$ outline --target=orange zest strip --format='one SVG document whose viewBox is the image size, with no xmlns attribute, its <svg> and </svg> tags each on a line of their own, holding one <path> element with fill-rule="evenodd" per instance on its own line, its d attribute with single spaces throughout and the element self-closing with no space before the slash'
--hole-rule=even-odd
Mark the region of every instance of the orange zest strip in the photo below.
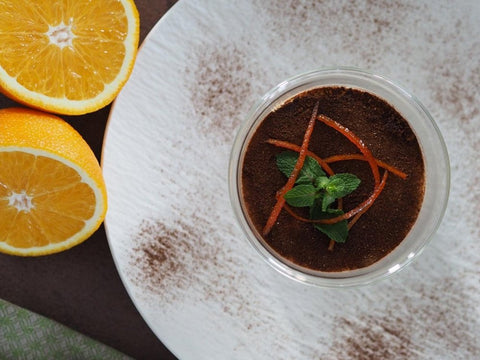
<svg viewBox="0 0 480 360">
<path fill-rule="evenodd" d="M 305 222 L 310 222 L 313 220 L 310 220 L 301 216 L 296 213 L 295 212 L 286 202 L 284 205 L 284 209 L 294 218 L 300 221 Z"/>
<path fill-rule="evenodd" d="M 315 106 L 310 120 L 309 121 L 307 129 L 304 135 L 303 141 L 299 152 L 299 156 L 296 163 L 294 168 L 288 179 L 286 184 L 281 191 L 263 230 L 263 234 L 264 236 L 268 234 L 275 223 L 285 203 L 284 195 L 290 190 L 291 190 L 303 166 L 305 159 L 307 155 L 307 151 L 309 143 L 314 127 L 316 121 L 319 104 L 318 101 Z"/>
<path fill-rule="evenodd" d="M 372 206 L 374 199 L 373 201 L 354 216 L 349 222 L 347 226 L 348 230 L 350 230 L 353 226 L 366 211 Z M 382 191 L 385 185 L 388 174 L 386 170 L 379 186 L 378 193 L 376 196 L 377 198 Z"/>
<path fill-rule="evenodd" d="M 332 251 L 334 250 L 335 242 L 334 240 L 330 239 L 329 245 L 328 247 L 328 251 Z"/>
<path fill-rule="evenodd" d="M 290 150 L 298 152 L 300 151 L 300 146 L 297 145 L 286 141 L 274 139 L 268 139 L 266 142 L 272 145 Z M 311 157 L 316 160 L 329 176 L 333 176 L 334 174 L 333 170 L 331 168 L 325 160 L 319 157 L 319 156 L 312 152 L 307 150 L 307 155 Z"/>
<path fill-rule="evenodd" d="M 371 152 L 361 139 L 356 136 L 353 132 L 339 123 L 324 115 L 320 115 L 316 118 L 322 122 L 326 125 L 336 130 L 346 137 L 346 138 L 356 146 L 365 157 L 371 168 L 375 183 L 375 188 L 377 188 L 380 182 L 380 176 L 378 166 Z"/>
<path fill-rule="evenodd" d="M 344 154 L 340 155 L 336 155 L 328 157 L 323 159 L 324 162 L 328 164 L 340 161 L 351 160 L 356 160 L 367 161 L 365 157 L 361 154 Z M 382 161 L 377 159 L 374 159 L 378 166 L 405 180 L 409 176 L 397 168 Z"/>
<path fill-rule="evenodd" d="M 367 161 L 364 155 L 360 154 L 350 154 L 334 155 L 326 158 L 322 158 L 310 151 L 307 151 L 307 155 L 311 157 L 316 160 L 329 176 L 333 176 L 334 173 L 329 164 L 341 161 L 352 160 L 356 160 Z M 378 159 L 374 158 L 374 159 L 378 166 L 405 180 L 409 176 L 397 168 L 382 161 Z M 299 152 L 301 146 L 286 141 L 274 139 L 268 139 L 266 142 L 272 145 L 294 151 Z"/>
<path fill-rule="evenodd" d="M 338 198 L 337 201 L 337 209 L 342 210 L 343 210 L 343 198 Z"/>
<path fill-rule="evenodd" d="M 383 190 L 385 186 L 388 175 L 388 171 L 385 171 L 383 175 L 382 179 L 379 185 L 370 196 L 370 197 L 353 209 L 348 212 L 333 218 L 327 219 L 320 219 L 314 220 L 303 217 L 297 214 L 290 208 L 285 203 L 285 209 L 296 219 L 303 222 L 313 223 L 328 224 L 334 224 L 343 220 L 346 220 L 350 218 L 359 214 L 361 215 L 367 211 L 378 197 Z"/>
<path fill-rule="evenodd" d="M 359 219 L 364 213 L 365 212 L 361 212 L 359 213 L 358 213 L 348 222 L 347 229 L 350 230 L 353 226 Z"/>
</svg>

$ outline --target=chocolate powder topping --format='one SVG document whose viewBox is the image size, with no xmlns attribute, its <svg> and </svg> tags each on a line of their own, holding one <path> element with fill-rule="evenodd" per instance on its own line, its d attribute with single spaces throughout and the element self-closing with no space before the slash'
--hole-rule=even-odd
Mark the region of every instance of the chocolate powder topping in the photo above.
<svg viewBox="0 0 480 360">
<path fill-rule="evenodd" d="M 409 176 L 405 181 L 391 174 L 383 191 L 374 204 L 351 229 L 346 244 L 336 244 L 334 252 L 328 251 L 328 238 L 308 223 L 300 222 L 283 210 L 276 224 L 265 238 L 266 242 L 281 256 L 303 267 L 324 271 L 339 271 L 356 269 L 370 265 L 387 255 L 404 239 L 416 220 L 423 200 L 424 184 L 424 165 L 420 147 L 413 132 L 403 117 L 386 102 L 371 94 L 362 91 L 340 87 L 325 87 L 303 93 L 268 115 L 257 129 L 248 145 L 242 170 L 242 188 L 248 214 L 260 234 L 275 203 L 275 193 L 286 183 L 286 178 L 276 167 L 275 156 L 283 150 L 266 143 L 267 139 L 274 138 L 300 144 L 315 103 L 319 101 L 319 112 L 337 121 L 351 130 L 367 144 L 374 156 L 406 172 Z M 311 137 L 309 149 L 321 157 L 360 152 L 343 135 L 318 122 Z M 359 161 L 347 161 L 331 164 L 336 173 L 353 173 L 362 180 L 358 189 L 344 199 L 344 211 L 352 209 L 370 196 L 373 186 L 371 171 L 367 163 Z"/>
</svg>

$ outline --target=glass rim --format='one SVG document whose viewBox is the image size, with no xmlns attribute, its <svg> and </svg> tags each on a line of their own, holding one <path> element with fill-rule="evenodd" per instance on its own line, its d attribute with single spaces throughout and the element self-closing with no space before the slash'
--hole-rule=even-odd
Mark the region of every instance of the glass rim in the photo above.
<svg viewBox="0 0 480 360">
<path fill-rule="evenodd" d="M 242 230 L 248 241 L 267 263 L 284 275 L 301 283 L 323 287 L 349 287 L 369 284 L 387 277 L 403 269 L 417 257 L 431 240 L 440 225 L 447 207 L 450 185 L 450 168 L 447 147 L 439 129 L 433 118 L 423 104 L 413 95 L 402 86 L 386 77 L 357 68 L 351 67 L 332 67 L 313 70 L 296 75 L 281 82 L 265 93 L 250 109 L 235 138 L 230 156 L 229 169 L 229 195 L 236 218 Z M 299 266 L 287 260 L 275 252 L 249 222 L 247 213 L 242 204 L 241 179 L 242 155 L 248 143 L 248 135 L 254 134 L 255 126 L 262 122 L 266 115 L 262 116 L 265 111 L 270 112 L 274 103 L 280 106 L 287 100 L 306 90 L 329 86 L 342 86 L 359 89 L 373 94 L 383 99 L 401 113 L 415 133 L 415 127 L 411 119 L 405 117 L 399 108 L 373 90 L 367 85 L 381 87 L 409 105 L 418 115 L 417 121 L 421 118 L 423 125 L 427 126 L 433 130 L 436 149 L 440 154 L 444 175 L 441 198 L 442 206 L 437 206 L 434 221 L 430 223 L 428 231 L 423 236 L 421 241 L 413 241 L 406 256 L 400 256 L 401 259 L 389 264 L 389 260 L 405 242 L 409 235 L 394 249 L 390 253 L 369 266 L 353 270 L 338 272 L 317 271 Z M 331 83 L 306 86 L 319 80 L 331 80 Z M 428 188 L 427 164 L 425 164 L 426 193 Z M 346 85 L 358 81 L 363 85 Z M 425 163 L 425 149 L 421 148 Z M 418 218 L 410 231 L 410 233 L 418 222 Z M 424 207 L 425 195 L 421 206 Z M 417 137 L 420 145 L 422 140 Z"/>
</svg>

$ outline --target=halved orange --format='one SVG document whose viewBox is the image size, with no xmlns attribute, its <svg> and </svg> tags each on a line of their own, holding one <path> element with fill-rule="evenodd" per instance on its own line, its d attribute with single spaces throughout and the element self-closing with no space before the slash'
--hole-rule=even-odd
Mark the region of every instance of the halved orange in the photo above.
<svg viewBox="0 0 480 360">
<path fill-rule="evenodd" d="M 57 116 L 30 109 L 11 108 L 0 110 L 0 251 L 11 254 L 25 256 L 45 255 L 65 250 L 87 239 L 103 222 L 107 207 L 107 194 L 100 166 L 90 147 L 76 130 Z"/>
<path fill-rule="evenodd" d="M 6 95 L 28 106 L 56 113 L 77 115 L 98 110 L 112 101 L 121 89 L 131 73 L 136 55 L 139 37 L 139 17 L 134 1 L 128 0 L 1 0 L 0 8 L 0 90 Z"/>
</svg>

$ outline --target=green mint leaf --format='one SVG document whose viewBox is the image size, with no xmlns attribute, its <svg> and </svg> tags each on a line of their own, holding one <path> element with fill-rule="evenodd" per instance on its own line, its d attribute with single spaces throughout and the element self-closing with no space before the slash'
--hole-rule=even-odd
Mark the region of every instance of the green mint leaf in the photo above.
<svg viewBox="0 0 480 360">
<path fill-rule="evenodd" d="M 298 154 L 294 152 L 290 151 L 284 151 L 276 155 L 276 161 L 278 169 L 287 177 L 289 177 L 291 173 L 292 173 L 298 158 Z"/>
<path fill-rule="evenodd" d="M 297 184 L 314 184 L 317 177 L 326 176 L 323 170 L 316 160 L 308 156 L 307 155 L 303 166 L 296 181 Z M 277 166 L 282 173 L 287 177 L 291 175 L 298 159 L 299 154 L 291 151 L 286 151 L 279 153 L 276 157 Z"/>
<path fill-rule="evenodd" d="M 353 174 L 345 173 L 335 174 L 329 178 L 329 182 L 326 186 L 325 189 L 332 197 L 339 198 L 343 197 L 349 194 L 354 191 L 358 187 L 360 183 L 360 179 Z"/>
<path fill-rule="evenodd" d="M 329 194 L 330 193 L 325 193 L 322 200 L 322 206 L 321 208 L 323 212 L 326 212 L 329 205 L 335 202 L 336 198 Z"/>
<path fill-rule="evenodd" d="M 343 220 L 339 222 L 334 224 L 314 224 L 314 227 L 326 235 L 331 239 L 338 243 L 345 243 L 348 236 L 348 224 L 346 220 Z M 344 213 L 342 210 L 336 209 L 328 209 L 327 212 L 317 212 L 316 216 L 317 215 L 316 219 L 331 218 L 341 215 Z"/>
<path fill-rule="evenodd" d="M 287 203 L 292 206 L 297 207 L 309 207 L 313 205 L 315 201 L 316 193 L 316 188 L 312 185 L 297 185 L 292 189 L 285 194 L 284 197 Z"/>
<path fill-rule="evenodd" d="M 322 207 L 323 197 L 325 196 L 325 192 L 323 191 L 318 191 L 318 189 L 317 188 L 317 193 L 313 204 L 310 208 L 310 219 L 313 219 L 318 218 L 319 215 L 322 211 Z"/>
<path fill-rule="evenodd" d="M 295 183 L 299 185 L 302 184 L 302 185 L 309 184 L 307 185 L 312 185 L 312 178 L 308 176 L 303 175 L 299 175 Z"/>
<path fill-rule="evenodd" d="M 318 219 L 322 219 L 329 218 L 333 216 L 337 216 L 335 214 L 342 210 L 328 208 L 326 211 L 322 211 L 323 199 L 326 194 L 322 194 L 322 196 L 318 197 L 317 198 L 312 206 L 310 210 L 310 218 L 314 220 Z"/>
<path fill-rule="evenodd" d="M 338 243 L 345 243 L 347 239 L 348 235 L 347 220 L 343 220 L 339 222 L 334 224 L 314 224 L 314 227 L 326 235 L 332 240 Z"/>
<path fill-rule="evenodd" d="M 326 176 L 320 176 L 322 177 L 318 177 L 315 182 L 315 186 L 319 189 L 323 189 L 327 186 L 329 182 L 329 178 Z"/>
<path fill-rule="evenodd" d="M 316 160 L 309 156 L 307 156 L 301 171 L 300 174 L 301 177 L 307 177 L 311 179 L 311 183 L 314 184 L 316 179 L 320 177 L 327 175 L 325 173 L 319 164 Z"/>
</svg>

